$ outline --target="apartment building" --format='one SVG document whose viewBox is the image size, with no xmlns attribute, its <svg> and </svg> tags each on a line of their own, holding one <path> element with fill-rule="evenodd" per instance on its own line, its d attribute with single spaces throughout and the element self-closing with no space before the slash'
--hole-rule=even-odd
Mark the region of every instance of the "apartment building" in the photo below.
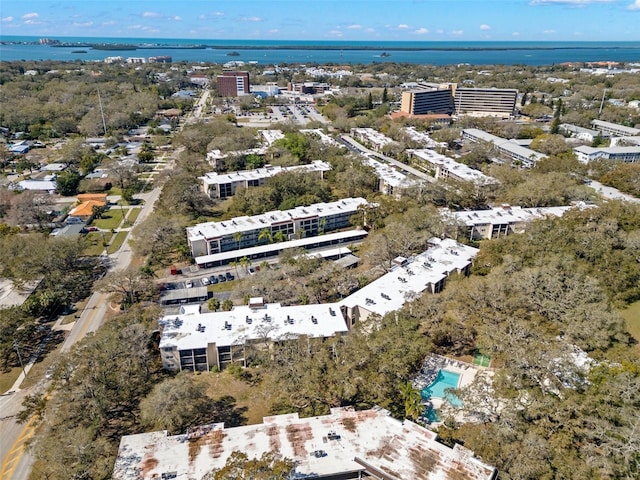
<svg viewBox="0 0 640 480">
<path fill-rule="evenodd" d="M 411 115 L 441 114 L 450 115 L 454 112 L 454 109 L 451 85 L 424 84 L 418 84 L 418 87 L 402 92 L 401 103 L 401 112 Z"/>
<path fill-rule="evenodd" d="M 326 338 L 345 333 L 348 329 L 337 305 L 333 304 L 283 306 L 278 303 L 267 304 L 259 297 L 250 299 L 248 306 L 235 306 L 231 311 L 200 313 L 198 306 L 182 306 L 179 314 L 163 317 L 159 322 L 162 332 L 159 346 L 162 360 L 163 368 L 172 371 L 208 371 L 214 367 L 221 370 L 232 364 L 246 366 L 248 353 L 251 348 L 261 348 L 273 342 L 282 341 L 303 336 L 319 338 Z"/>
<path fill-rule="evenodd" d="M 309 82 L 297 83 L 289 82 L 287 88 L 289 91 L 304 94 L 308 94 L 312 95 L 319 94 L 323 94 L 331 89 L 330 85 L 326 83 L 314 82 Z"/>
<path fill-rule="evenodd" d="M 613 161 L 618 161 L 628 163 L 633 163 L 640 162 L 640 146 L 600 147 L 581 146 L 574 148 L 574 151 L 578 160 L 585 164 L 597 159 L 601 159 Z"/>
<path fill-rule="evenodd" d="M 577 207 L 569 206 L 526 208 L 518 206 L 503 205 L 486 210 L 464 211 L 452 212 L 448 210 L 441 210 L 443 218 L 454 222 L 465 230 L 466 237 L 470 240 L 477 240 L 499 238 L 515 233 L 522 233 L 526 227 L 531 221 L 563 216 L 569 210 Z"/>
<path fill-rule="evenodd" d="M 399 257 L 394 260 L 391 270 L 381 277 L 339 302 L 340 309 L 349 328 L 353 326 L 358 322 L 366 321 L 370 315 L 375 314 L 382 316 L 400 309 L 404 304 L 421 296 L 423 292 L 438 293 L 442 291 L 445 286 L 447 278 L 453 274 L 469 275 L 472 261 L 477 254 L 479 250 L 459 243 L 452 239 L 431 238 L 429 242 L 429 248 L 424 252 L 414 257 L 409 258 Z"/>
<path fill-rule="evenodd" d="M 170 436 L 165 430 L 122 436 L 112 476 L 113 480 L 201 479 L 210 471 L 223 468 L 234 451 L 244 452 L 249 458 L 259 458 L 265 453 L 274 451 L 296 463 L 290 479 L 312 478 L 323 480 L 350 480 L 374 478 L 388 480 L 410 479 L 417 480 L 452 479 L 481 480 L 494 480 L 497 475 L 496 469 L 474 457 L 473 452 L 457 444 L 451 448 L 439 442 L 436 433 L 408 420 L 401 421 L 393 418 L 389 411 L 379 407 L 358 411 L 351 407 L 334 407 L 328 415 L 301 418 L 295 413 L 266 417 L 261 424 L 227 428 L 221 423 L 199 426 L 189 429 L 186 433 Z"/>
<path fill-rule="evenodd" d="M 457 162 L 451 158 L 428 149 L 416 149 L 414 150 L 406 150 L 410 157 L 416 158 L 423 162 L 427 168 L 431 170 L 434 178 L 445 180 L 449 179 L 467 182 L 471 182 L 479 186 L 484 186 L 497 183 L 497 180 L 492 177 L 486 175 L 481 172 L 466 165 Z"/>
<path fill-rule="evenodd" d="M 224 199 L 233 196 L 238 189 L 244 189 L 261 186 L 265 184 L 266 179 L 282 173 L 291 172 L 317 172 L 322 179 L 325 172 L 332 170 L 331 164 L 323 161 L 317 160 L 309 164 L 287 167 L 266 165 L 262 168 L 221 174 L 214 172 L 206 173 L 204 177 L 200 177 L 203 192 L 213 199 Z"/>
<path fill-rule="evenodd" d="M 599 135 L 604 137 L 608 137 L 608 134 L 603 134 L 597 130 L 589 129 L 575 125 L 563 123 L 559 125 L 559 131 L 563 134 L 582 141 L 592 143 Z"/>
<path fill-rule="evenodd" d="M 258 215 L 237 217 L 226 221 L 202 223 L 187 228 L 187 237 L 192 256 L 196 257 L 252 247 L 267 244 L 274 239 L 280 237 L 284 240 L 317 236 L 320 232 L 329 232 L 350 226 L 350 218 L 358 211 L 358 207 L 367 203 L 364 198 L 347 198 L 338 201 L 297 207 L 286 211 L 273 211 Z"/>
<path fill-rule="evenodd" d="M 464 140 L 475 142 L 483 142 L 493 144 L 498 154 L 501 154 L 509 158 L 514 162 L 525 168 L 530 168 L 534 166 L 536 162 L 547 156 L 543 154 L 518 144 L 516 141 L 502 138 L 479 129 L 471 128 L 462 130 L 462 135 Z"/>
<path fill-rule="evenodd" d="M 386 146 L 396 143 L 395 141 L 381 133 L 371 128 L 352 128 L 350 132 L 352 136 L 368 145 L 373 150 L 379 152 Z"/>
<path fill-rule="evenodd" d="M 374 169 L 376 175 L 378 179 L 377 190 L 386 195 L 394 195 L 398 196 L 403 190 L 412 186 L 416 185 L 416 181 L 412 179 L 400 171 L 385 163 L 379 161 L 371 155 L 363 155 L 362 163 Z"/>
<path fill-rule="evenodd" d="M 636 136 L 640 135 L 640 129 L 630 127 L 600 120 L 595 119 L 590 122 L 594 129 L 604 134 L 612 136 Z"/>
<path fill-rule="evenodd" d="M 453 89 L 455 114 L 460 115 L 470 114 L 494 116 L 506 118 L 514 115 L 518 93 L 517 89 L 477 88 L 458 88 L 454 86 Z"/>
<path fill-rule="evenodd" d="M 236 97 L 246 95 L 250 93 L 250 82 L 249 73 L 245 71 L 224 71 L 221 75 L 217 76 L 217 88 L 220 95 L 226 97 Z"/>
</svg>

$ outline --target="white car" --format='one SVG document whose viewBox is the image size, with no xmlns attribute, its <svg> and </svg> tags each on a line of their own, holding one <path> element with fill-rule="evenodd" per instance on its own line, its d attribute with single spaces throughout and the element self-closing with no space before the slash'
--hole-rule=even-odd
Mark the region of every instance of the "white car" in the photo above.
<svg viewBox="0 0 640 480">
<path fill-rule="evenodd" d="M 203 285 L 206 286 L 210 284 L 210 282 L 209 278 L 205 277 L 204 276 L 201 280 Z"/>
<path fill-rule="evenodd" d="M 186 288 L 193 288 L 194 286 L 194 285 L 193 281 L 187 281 L 186 284 Z"/>
</svg>

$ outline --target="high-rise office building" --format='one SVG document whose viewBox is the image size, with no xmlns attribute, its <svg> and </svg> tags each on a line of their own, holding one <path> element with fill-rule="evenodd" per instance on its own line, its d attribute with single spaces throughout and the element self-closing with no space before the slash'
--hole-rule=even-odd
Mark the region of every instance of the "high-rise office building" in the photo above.
<svg viewBox="0 0 640 480">
<path fill-rule="evenodd" d="M 249 73 L 245 71 L 226 71 L 217 77 L 217 88 L 220 95 L 227 97 L 235 97 L 250 94 L 250 88 Z"/>
<path fill-rule="evenodd" d="M 417 88 L 406 91 L 402 93 L 401 108 L 402 112 L 412 115 L 445 114 L 450 115 L 454 110 L 452 94 L 451 89 L 447 86 L 427 84 L 420 84 Z"/>
<path fill-rule="evenodd" d="M 453 88 L 454 101 L 454 107 L 457 115 L 472 114 L 476 114 L 493 115 L 503 117 L 508 117 L 513 115 L 515 111 L 516 101 L 518 91 L 515 89 L 481 88 Z"/>
</svg>

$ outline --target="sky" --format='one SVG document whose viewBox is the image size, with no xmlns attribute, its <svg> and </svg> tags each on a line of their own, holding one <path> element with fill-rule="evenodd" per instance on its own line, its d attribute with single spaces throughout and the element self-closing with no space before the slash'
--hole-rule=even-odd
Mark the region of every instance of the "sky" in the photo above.
<svg viewBox="0 0 640 480">
<path fill-rule="evenodd" d="M 304 0 L 127 0 L 0 0 L 0 36 L 16 35 L 50 37 L 172 38 L 214 40 L 219 39 L 268 40 L 415 41 L 640 41 L 640 0 Z"/>
</svg>

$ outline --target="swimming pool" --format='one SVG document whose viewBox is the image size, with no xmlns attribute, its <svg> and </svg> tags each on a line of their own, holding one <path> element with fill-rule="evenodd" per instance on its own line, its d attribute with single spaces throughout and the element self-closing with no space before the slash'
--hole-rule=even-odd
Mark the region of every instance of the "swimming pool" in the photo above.
<svg viewBox="0 0 640 480">
<path fill-rule="evenodd" d="M 446 370 L 441 369 L 433 382 L 422 390 L 422 396 L 424 399 L 435 398 L 441 398 L 447 400 L 452 406 L 457 407 L 462 406 L 462 402 L 457 396 L 445 392 L 446 389 L 453 388 L 457 388 L 460 380 L 460 374 Z"/>
</svg>

